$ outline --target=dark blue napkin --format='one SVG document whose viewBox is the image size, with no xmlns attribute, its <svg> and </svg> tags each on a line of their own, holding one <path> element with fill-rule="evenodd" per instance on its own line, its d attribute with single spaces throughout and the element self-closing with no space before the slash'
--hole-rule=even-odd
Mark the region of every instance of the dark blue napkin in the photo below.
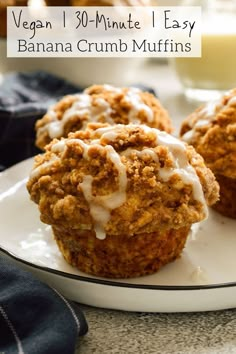
<svg viewBox="0 0 236 354">
<path fill-rule="evenodd" d="M 12 262 L 0 257 L 0 353 L 9 354 L 74 354 L 78 335 L 85 335 L 88 329 L 86 321 L 82 313 L 77 305 L 67 300 L 60 294 L 35 278 L 29 273 L 15 266 Z"/>
</svg>

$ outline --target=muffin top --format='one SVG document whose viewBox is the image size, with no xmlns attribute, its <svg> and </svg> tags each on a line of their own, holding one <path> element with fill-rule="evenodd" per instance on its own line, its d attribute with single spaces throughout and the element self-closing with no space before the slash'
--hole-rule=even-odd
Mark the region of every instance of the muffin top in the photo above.
<svg viewBox="0 0 236 354">
<path fill-rule="evenodd" d="M 211 206 L 218 198 L 218 185 L 213 174 L 205 165 L 201 156 L 195 152 L 194 148 L 162 131 L 142 125 L 133 124 L 109 126 L 98 124 L 88 124 L 87 130 L 70 133 L 68 138 L 55 139 L 47 146 L 44 154 L 37 156 L 27 186 L 32 200 L 38 204 L 43 222 L 59 227 L 86 230 L 94 229 L 98 238 L 103 239 L 106 234 L 113 235 L 125 234 L 129 237 L 141 233 L 148 233 L 171 228 L 177 229 L 202 220 L 207 216 L 207 210 L 206 203 Z"/>
<path fill-rule="evenodd" d="M 186 142 L 194 146 L 198 153 L 202 155 L 208 167 L 210 167 L 215 174 L 219 174 L 236 179 L 236 88 L 225 95 L 219 100 L 211 102 L 199 108 L 188 117 L 183 123 L 180 132 L 181 138 Z"/>
<path fill-rule="evenodd" d="M 116 88 L 109 85 L 95 85 L 88 88 L 80 94 L 73 95 L 69 95 L 65 97 L 49 109 L 45 116 L 36 122 L 36 145 L 42 149 L 54 138 L 67 137 L 70 132 L 85 129 L 89 122 L 97 122 L 113 124 L 127 124 L 132 123 L 139 124 L 143 124 L 163 130 L 171 133 L 172 127 L 167 111 L 161 105 L 157 98 L 149 92 L 143 92 L 137 88 Z"/>
</svg>

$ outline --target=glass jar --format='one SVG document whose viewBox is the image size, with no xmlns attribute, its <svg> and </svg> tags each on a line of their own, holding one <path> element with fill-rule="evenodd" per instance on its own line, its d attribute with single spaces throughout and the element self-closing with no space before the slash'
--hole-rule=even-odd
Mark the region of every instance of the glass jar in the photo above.
<svg viewBox="0 0 236 354">
<path fill-rule="evenodd" d="M 236 7 L 236 0 L 184 0 L 181 5 L 188 6 L 202 6 L 202 54 L 201 58 L 175 58 L 172 63 L 177 74 L 184 88 L 185 94 L 188 98 L 204 101 L 216 98 L 224 92 L 236 87 Z"/>
</svg>

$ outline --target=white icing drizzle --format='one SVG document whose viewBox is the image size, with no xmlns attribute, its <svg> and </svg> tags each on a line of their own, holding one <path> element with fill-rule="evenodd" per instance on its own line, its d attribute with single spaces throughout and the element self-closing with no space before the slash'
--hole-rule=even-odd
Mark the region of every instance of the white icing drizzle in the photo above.
<svg viewBox="0 0 236 354">
<path fill-rule="evenodd" d="M 89 205 L 90 211 L 90 213 L 94 221 L 95 221 L 94 228 L 96 235 L 97 238 L 102 240 L 106 237 L 104 229 L 110 218 L 110 210 L 105 207 L 104 206 L 99 204 L 98 197 L 94 197 L 92 193 L 92 189 L 93 177 L 90 175 L 86 175 L 88 176 L 84 176 L 83 181 L 80 185 L 80 187 L 83 193 L 85 198 Z"/>
<path fill-rule="evenodd" d="M 217 101 L 212 101 L 207 104 L 203 107 L 201 111 L 199 111 L 199 117 L 202 119 L 207 119 L 208 121 L 208 122 L 212 120 L 214 118 L 217 107 L 218 109 L 221 105 L 221 103 L 218 99 Z"/>
<path fill-rule="evenodd" d="M 111 145 L 102 146 L 99 139 L 92 140 L 90 144 L 87 144 L 83 141 L 79 139 L 69 139 L 68 143 L 75 143 L 80 145 L 83 150 L 83 158 L 89 160 L 90 160 L 89 152 L 91 148 L 95 146 L 100 150 L 104 149 L 107 157 L 113 164 L 117 170 L 118 174 L 118 188 L 115 192 L 105 195 L 100 196 L 98 195 L 94 196 L 92 193 L 93 176 L 89 175 L 85 175 L 81 184 L 80 182 L 80 187 L 89 206 L 91 215 L 94 221 L 94 228 L 97 238 L 102 240 L 106 238 L 105 227 L 109 220 L 112 209 L 120 207 L 126 200 L 126 196 L 127 178 L 125 165 L 121 162 L 121 158 Z M 58 155 L 53 155 L 51 160 L 34 169 L 31 173 L 31 178 L 34 178 L 38 176 L 47 169 L 51 167 L 55 160 L 59 160 Z M 52 146 L 51 152 L 55 153 L 63 153 L 67 147 L 66 140 L 61 140 Z"/>
<path fill-rule="evenodd" d="M 144 111 L 148 122 L 150 123 L 153 122 L 154 116 L 152 109 L 147 105 L 143 102 L 140 96 L 141 91 L 137 88 L 130 88 L 127 93 L 124 99 L 132 105 L 131 111 L 130 109 L 128 116 L 130 122 L 136 124 L 140 123 L 140 118 L 139 120 L 138 116 L 141 111 Z"/>
<path fill-rule="evenodd" d="M 32 170 L 30 174 L 30 178 L 35 179 L 33 178 L 38 178 L 42 173 L 42 172 L 46 174 L 48 170 L 49 173 L 50 171 L 50 170 L 55 161 L 60 160 L 58 159 L 60 158 L 55 155 L 53 155 L 50 161 L 47 161 Z"/>
<path fill-rule="evenodd" d="M 123 125 L 119 124 L 116 125 L 108 127 L 104 127 L 96 129 L 96 135 L 98 135 L 102 143 L 103 142 L 113 142 L 116 140 L 119 133 L 120 132 L 123 130 Z"/>
<path fill-rule="evenodd" d="M 141 150 L 137 150 L 132 148 L 129 148 L 127 149 L 120 154 L 123 156 L 129 157 L 129 156 L 134 153 L 135 154 L 142 159 L 145 159 L 145 155 L 146 157 L 147 155 L 154 161 L 158 163 L 159 161 L 159 159 L 155 151 L 150 148 L 145 148 Z"/>
<path fill-rule="evenodd" d="M 192 139 L 196 132 L 197 128 L 200 128 L 206 126 L 214 120 L 216 113 L 225 108 L 236 105 L 236 96 L 233 96 L 227 103 L 225 106 L 222 103 L 222 99 L 216 100 L 217 101 L 212 101 L 207 104 L 197 113 L 198 117 L 198 119 L 195 124 L 193 126 L 193 122 L 189 122 L 189 124 L 192 129 L 188 131 L 181 137 L 185 142 L 190 143 Z"/>
<path fill-rule="evenodd" d="M 192 241 L 196 241 L 197 239 L 197 235 L 200 228 L 201 222 L 197 222 L 197 223 L 192 224 L 189 235 L 189 239 Z"/>
<path fill-rule="evenodd" d="M 61 120 L 58 120 L 58 124 L 60 125 L 61 131 L 60 129 L 60 134 L 55 137 L 59 137 L 63 135 L 64 127 L 67 122 L 72 118 L 76 116 L 80 117 L 83 125 L 84 121 L 85 120 L 86 120 L 91 109 L 91 96 L 90 96 L 86 94 L 79 94 L 81 95 L 77 95 L 77 98 L 69 109 L 65 111 L 63 116 Z"/>
<path fill-rule="evenodd" d="M 57 113 L 54 111 L 53 106 L 51 106 L 48 111 L 47 114 L 52 118 L 50 119 L 57 120 Z"/>
<path fill-rule="evenodd" d="M 190 143 L 197 129 L 208 125 L 214 119 L 215 115 L 217 109 L 222 107 L 220 99 L 216 101 L 212 101 L 205 105 L 198 113 L 198 119 L 194 126 L 192 122 L 190 122 L 190 125 L 192 129 L 188 131 L 181 137 L 185 142 Z"/>
<path fill-rule="evenodd" d="M 96 136 L 97 134 L 100 138 L 101 142 L 114 142 L 117 138 L 120 132 L 121 134 L 124 129 L 124 125 L 120 124 L 117 124 L 113 126 L 104 127 L 96 129 Z M 127 125 L 126 124 L 127 129 L 132 131 L 132 130 L 137 128 L 138 127 L 142 128 L 143 131 L 147 134 L 153 133 L 156 134 L 157 129 L 151 128 L 145 125 L 138 125 L 131 123 Z"/>
<path fill-rule="evenodd" d="M 114 121 L 111 117 L 112 109 L 109 103 L 103 97 L 98 97 L 92 102 L 92 97 L 89 93 L 89 89 L 87 89 L 82 93 L 74 96 L 76 99 L 70 108 L 65 111 L 60 121 L 52 106 L 46 114 L 51 117 L 51 121 L 38 129 L 37 135 L 47 132 L 51 139 L 63 136 L 66 123 L 75 116 L 80 117 L 82 125 L 81 130 L 85 129 L 88 122 L 98 122 L 103 118 L 105 122 L 113 125 Z M 129 88 L 124 98 L 126 102 L 130 103 L 131 107 L 128 116 L 129 121 L 132 123 L 140 123 L 138 116 L 141 111 L 144 112 L 149 123 L 153 122 L 154 114 L 151 108 L 143 102 L 140 96 L 141 91 L 137 88 Z M 110 85 L 104 85 L 103 88 L 107 91 L 114 94 L 114 96 L 122 93 L 124 91 L 120 88 L 117 88 Z"/>
<path fill-rule="evenodd" d="M 208 210 L 205 199 L 201 183 L 197 174 L 195 170 L 192 166 L 188 161 L 186 153 L 186 147 L 184 143 L 178 139 L 165 132 L 154 129 L 144 125 L 138 125 L 143 129 L 146 134 L 155 132 L 156 141 L 157 145 L 162 145 L 168 147 L 169 152 L 172 156 L 173 164 L 173 168 L 160 168 L 159 175 L 164 181 L 168 181 L 173 175 L 177 174 L 182 180 L 186 184 L 192 185 L 193 191 L 193 195 L 194 199 L 198 201 L 203 205 L 205 217 L 209 216 L 208 215 Z M 122 129 L 122 125 L 117 125 L 113 127 L 100 128 L 95 131 L 101 136 L 101 139 L 106 139 L 106 141 L 114 141 L 118 136 L 120 129 Z M 158 157 L 152 149 L 145 148 L 141 151 L 135 150 L 139 156 L 143 157 L 143 155 L 148 153 L 154 161 L 158 161 Z M 131 153 L 131 149 L 127 149 L 126 151 L 122 152 L 122 155 L 126 156 Z M 130 124 L 127 127 L 132 129 L 136 125 Z"/>
<path fill-rule="evenodd" d="M 202 120 L 197 121 L 195 125 L 195 128 L 201 127 L 205 126 L 209 124 L 209 120 L 205 119 L 200 119 Z"/>
<path fill-rule="evenodd" d="M 111 92 L 115 94 L 119 94 L 122 93 L 122 89 L 117 87 L 111 86 L 113 85 L 106 84 L 104 85 L 103 86 L 103 87 L 106 91 Z"/>
<path fill-rule="evenodd" d="M 89 205 L 91 215 L 94 221 L 94 228 L 97 238 L 102 239 L 106 238 L 105 228 L 110 219 L 111 211 L 121 206 L 126 200 L 127 176 L 126 171 L 126 167 L 121 160 L 122 155 L 127 156 L 134 152 L 143 159 L 147 153 L 157 163 L 159 160 L 158 156 L 152 148 L 144 148 L 141 150 L 128 149 L 119 155 L 109 143 L 117 139 L 124 128 L 123 124 L 100 128 L 95 131 L 95 135 L 99 138 L 93 140 L 88 144 L 79 139 L 74 139 L 62 140 L 53 145 L 51 149 L 53 153 L 63 153 L 66 149 L 68 143 L 75 143 L 80 145 L 83 150 L 83 158 L 90 161 L 90 149 L 95 147 L 106 152 L 106 157 L 112 162 L 118 173 L 118 187 L 116 191 L 107 195 L 93 195 L 92 190 L 93 180 L 93 176 L 89 175 L 85 175 L 80 186 L 85 198 Z M 186 145 L 181 141 L 165 132 L 142 125 L 138 126 L 147 134 L 152 134 L 156 145 L 166 146 L 171 157 L 173 165 L 169 168 L 165 167 L 160 168 L 159 173 L 160 178 L 164 181 L 168 181 L 173 175 L 178 175 L 184 183 L 192 186 L 193 194 L 194 199 L 198 201 L 203 205 L 205 217 L 207 217 L 208 212 L 201 184 L 196 171 L 188 161 L 186 151 Z M 37 176 L 52 166 L 52 165 L 59 157 L 55 154 L 50 161 L 44 163 L 33 170 L 30 176 L 33 178 Z M 127 127 L 128 130 L 137 129 L 136 125 L 130 124 Z"/>
<path fill-rule="evenodd" d="M 142 111 L 144 111 L 146 115 L 147 119 L 149 123 L 153 122 L 154 116 L 152 109 L 147 105 L 143 102 L 140 96 L 141 90 L 137 88 L 133 87 L 132 87 L 130 88 L 129 88 L 124 98 L 126 102 L 130 103 L 132 107 L 130 111 L 129 110 L 128 118 L 130 123 L 136 124 L 140 123 L 140 119 L 138 118 L 138 114 Z M 123 92 L 121 88 L 117 88 L 107 84 L 102 87 L 107 91 L 115 94 L 119 94 Z"/>
<path fill-rule="evenodd" d="M 127 180 L 126 169 L 125 165 L 121 162 L 119 154 L 115 151 L 113 147 L 109 145 L 103 147 L 99 145 L 101 149 L 105 149 L 107 156 L 115 166 L 118 172 L 118 190 L 114 192 L 107 195 L 99 196 L 100 195 L 93 196 L 92 192 L 92 188 L 93 178 L 91 175 L 84 176 L 83 182 L 80 185 L 83 192 L 85 198 L 89 205 L 91 215 L 95 222 L 94 227 L 97 239 L 105 239 L 106 236 L 105 231 L 105 227 L 109 220 L 110 216 L 111 210 L 120 207 L 126 200 L 126 192 Z M 79 144 L 81 144 L 84 149 L 84 158 L 89 159 L 89 152 L 90 146 L 78 140 Z"/>
<path fill-rule="evenodd" d="M 110 116 L 112 111 L 109 103 L 102 98 L 97 98 L 92 106 L 91 100 L 91 96 L 86 93 L 76 95 L 76 100 L 69 109 L 65 111 L 61 120 L 58 120 L 55 111 L 52 109 L 49 110 L 47 114 L 51 116 L 52 121 L 48 123 L 42 127 L 38 130 L 38 135 L 47 130 L 50 139 L 62 137 L 64 133 L 64 128 L 66 124 L 69 120 L 75 116 L 80 117 L 82 125 L 81 130 L 85 129 L 88 122 L 96 122 L 103 116 L 105 119 L 105 121 L 111 124 L 115 124 Z"/>
<path fill-rule="evenodd" d="M 203 205 L 205 216 L 206 218 L 208 215 L 208 210 L 205 199 L 201 183 L 197 174 L 195 170 L 192 166 L 188 161 L 186 153 L 186 147 L 184 143 L 172 136 L 164 132 L 159 131 L 156 135 L 157 139 L 157 144 L 167 146 L 169 150 L 169 152 L 172 156 L 173 166 L 172 168 L 160 168 L 159 175 L 164 181 L 168 181 L 172 176 L 177 174 L 182 180 L 186 184 L 192 185 L 193 191 L 193 195 L 194 199 L 198 201 Z"/>
<path fill-rule="evenodd" d="M 236 105 L 236 96 L 233 96 L 228 102 L 228 106 L 232 106 Z"/>
<path fill-rule="evenodd" d="M 52 144 L 51 151 L 55 153 L 58 152 L 63 152 L 65 148 L 65 140 L 61 140 L 59 141 L 53 145 Z"/>
<path fill-rule="evenodd" d="M 181 139 L 187 143 L 188 143 L 190 144 L 195 132 L 195 131 L 196 130 L 192 129 L 186 132 L 186 133 L 182 135 Z"/>
<path fill-rule="evenodd" d="M 63 131 L 63 126 L 62 121 L 56 120 L 58 121 L 52 121 L 52 122 L 48 124 L 48 133 L 51 139 L 60 137 L 62 135 Z"/>
</svg>

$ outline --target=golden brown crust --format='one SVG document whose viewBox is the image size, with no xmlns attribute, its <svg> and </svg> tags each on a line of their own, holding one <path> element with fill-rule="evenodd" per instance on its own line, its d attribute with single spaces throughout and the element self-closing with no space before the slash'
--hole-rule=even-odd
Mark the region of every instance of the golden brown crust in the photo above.
<svg viewBox="0 0 236 354">
<path fill-rule="evenodd" d="M 134 108 L 133 104 L 126 98 L 130 88 L 124 88 L 117 92 L 107 89 L 107 85 L 95 85 L 88 88 L 85 92 L 91 99 L 91 107 L 96 111 L 101 112 L 94 118 L 91 113 L 85 112 L 82 115 L 77 113 L 71 115 L 63 125 L 62 134 L 56 137 L 67 137 L 69 133 L 85 128 L 87 123 L 92 122 L 95 118 L 97 122 L 113 124 L 128 124 L 132 122 L 129 114 Z M 172 125 L 167 111 L 162 106 L 156 97 L 148 92 L 144 92 L 140 91 L 138 94 L 142 103 L 146 105 L 148 109 L 151 109 L 153 116 L 150 120 L 146 111 L 141 109 L 137 112 L 135 119 L 141 124 L 145 124 L 149 126 L 163 130 L 169 133 L 172 132 Z M 36 130 L 37 134 L 36 145 L 43 150 L 44 148 L 52 139 L 49 132 L 48 127 L 51 122 L 62 120 L 64 114 L 71 108 L 74 103 L 78 101 L 78 95 L 70 95 L 65 97 L 52 107 L 48 113 L 46 113 L 44 117 L 36 122 Z M 109 114 L 107 114 L 106 109 L 98 108 L 102 99 L 110 108 Z"/>
<path fill-rule="evenodd" d="M 36 128 L 37 135 L 36 144 L 39 148 L 43 150 L 46 144 L 47 145 L 52 140 L 49 135 L 47 130 L 40 129 L 42 128 L 49 123 L 53 121 L 53 119 L 49 112 L 47 112 L 43 117 L 43 118 L 36 121 L 35 130 Z M 61 120 L 65 111 L 71 107 L 76 100 L 76 95 L 68 95 L 64 97 L 57 103 L 52 108 L 56 115 L 58 120 Z M 71 127 L 69 122 L 65 127 L 65 133 L 64 131 L 65 138 L 69 133 L 70 132 L 74 132 L 73 127 L 72 125 Z M 81 128 L 81 123 L 79 119 L 78 120 L 78 129 L 75 129 L 75 131 Z"/>
<path fill-rule="evenodd" d="M 222 214 L 222 215 L 236 219 L 236 179 L 234 179 L 220 175 L 216 175 L 216 178 L 220 186 L 220 199 L 214 206 L 213 204 L 213 208 Z"/>
<path fill-rule="evenodd" d="M 121 127 L 118 135 L 111 141 L 104 135 L 99 141 L 105 148 L 109 143 L 121 157 L 121 160 L 126 169 L 127 177 L 126 201 L 119 207 L 112 210 L 110 219 L 105 229 L 109 235 L 149 233 L 164 229 L 175 228 L 180 228 L 203 219 L 205 214 L 203 204 L 193 196 L 193 187 L 189 184 L 183 182 L 178 174 L 174 174 L 168 181 L 163 181 L 159 174 L 160 168 L 171 167 L 173 163 L 173 158 L 166 146 L 157 145 L 156 136 L 151 129 L 150 134 L 143 130 L 142 126 L 127 125 Z M 69 134 L 69 138 L 64 140 L 66 146 L 66 151 L 59 153 L 53 153 L 53 147 L 59 140 L 55 140 L 47 146 L 45 154 L 36 157 L 34 169 L 50 161 L 57 155 L 59 159 L 53 161 L 49 168 L 42 169 L 41 173 L 36 177 L 31 177 L 27 186 L 33 201 L 39 204 L 41 215 L 41 220 L 46 223 L 54 225 L 69 225 L 76 230 L 85 224 L 88 229 L 92 229 L 93 223 L 86 200 L 80 186 L 85 176 L 93 176 L 92 195 L 110 195 L 118 189 L 118 172 L 116 167 L 106 155 L 106 150 L 93 146 L 89 153 L 89 159 L 83 157 L 83 148 L 72 139 L 79 139 L 88 143 L 98 138 L 98 124 L 90 125 L 87 130 Z M 195 169 L 202 185 L 207 203 L 212 205 L 218 198 L 218 186 L 212 173 L 205 166 L 202 158 L 189 145 L 186 149 L 188 159 Z M 153 160 L 148 153 L 139 157 L 138 152 L 145 148 L 152 150 L 158 156 L 158 161 Z M 124 152 L 128 149 L 133 149 L 128 155 Z"/>
<path fill-rule="evenodd" d="M 236 101 L 232 101 L 236 96 L 236 88 L 229 93 L 223 96 L 221 100 L 216 104 L 215 111 L 207 124 L 202 125 L 198 123 L 205 117 L 202 117 L 202 111 L 208 106 L 203 106 L 199 108 L 188 117 L 183 123 L 180 132 L 180 137 L 185 138 L 187 133 L 191 131 L 193 132 L 188 140 L 189 144 L 194 146 L 198 153 L 202 155 L 208 167 L 216 174 L 223 175 L 232 178 L 236 178 Z"/>
<path fill-rule="evenodd" d="M 194 112 L 183 122 L 180 133 L 181 137 L 186 140 L 187 136 L 188 143 L 194 146 L 198 153 L 202 155 L 207 166 L 213 171 L 220 186 L 220 199 L 213 207 L 222 214 L 236 219 L 236 191 L 235 187 L 236 183 L 236 88 L 229 93 L 223 96 L 216 104 L 210 103 L 199 108 Z M 205 118 L 204 112 L 208 112 Z"/>
<path fill-rule="evenodd" d="M 54 236 L 61 252 L 68 263 L 86 273 L 109 278 L 124 278 L 140 276 L 154 273 L 163 266 L 179 257 L 186 241 L 190 227 L 188 226 L 177 230 L 171 230 L 153 233 L 142 234 L 127 238 L 126 235 L 117 235 L 116 237 L 107 235 L 106 239 L 101 241 L 97 239 L 94 232 L 83 232 L 67 228 L 53 227 Z"/>
<path fill-rule="evenodd" d="M 57 243 L 66 260 L 84 272 L 100 276 L 120 278 L 151 274 L 167 263 L 178 257 L 184 246 L 191 224 L 202 220 L 206 215 L 203 201 L 198 194 L 203 190 L 208 204 L 214 203 L 218 197 L 218 186 L 212 173 L 204 164 L 202 157 L 195 152 L 194 148 L 179 141 L 168 134 L 144 125 L 110 125 L 97 123 L 88 125 L 87 130 L 70 133 L 68 138 L 52 141 L 46 148 L 46 152 L 36 157 L 33 171 L 27 185 L 32 200 L 38 204 L 42 221 L 52 226 Z M 104 217 L 104 205 L 106 214 L 109 209 L 108 220 L 99 226 L 96 221 Z M 197 195 L 192 182 L 185 174 L 197 179 Z M 89 177 L 93 182 L 83 190 L 85 181 Z M 120 198 L 125 192 L 125 198 L 117 204 L 117 193 Z M 97 226 L 102 227 L 104 234 L 97 233 Z M 92 212 L 95 205 L 99 218 Z M 102 203 L 110 198 L 111 204 Z M 124 191 L 120 186 L 125 181 Z"/>
</svg>

